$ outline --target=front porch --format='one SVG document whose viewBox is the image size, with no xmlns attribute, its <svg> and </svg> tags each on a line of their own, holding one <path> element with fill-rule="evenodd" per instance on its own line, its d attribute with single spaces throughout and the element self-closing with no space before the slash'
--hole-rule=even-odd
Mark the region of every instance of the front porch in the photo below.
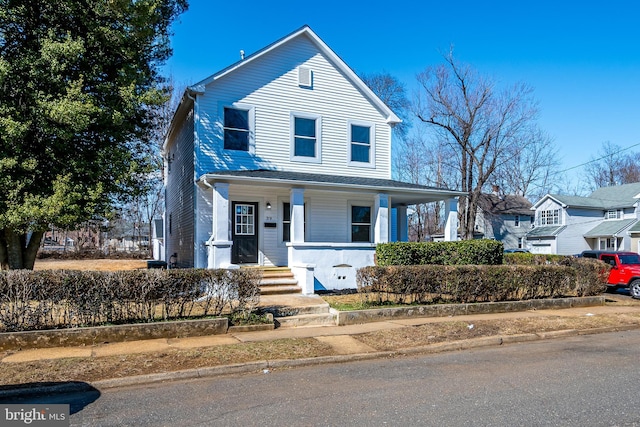
<svg viewBox="0 0 640 427">
<path fill-rule="evenodd" d="M 407 206 L 418 203 L 446 200 L 447 223 L 445 240 L 456 240 L 457 204 L 455 197 L 461 193 L 387 180 L 354 178 L 272 171 L 239 171 L 204 175 L 199 182 L 211 192 L 200 186 L 211 212 L 210 226 L 201 228 L 202 242 L 206 241 L 206 268 L 237 268 L 242 265 L 281 266 L 289 267 L 304 295 L 309 295 L 319 290 L 356 288 L 356 270 L 362 267 L 374 265 L 375 248 L 378 243 L 407 240 Z"/>
</svg>

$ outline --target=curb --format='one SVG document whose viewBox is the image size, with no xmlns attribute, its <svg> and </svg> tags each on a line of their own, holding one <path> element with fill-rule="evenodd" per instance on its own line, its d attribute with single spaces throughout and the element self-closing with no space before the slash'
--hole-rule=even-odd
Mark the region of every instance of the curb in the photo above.
<svg viewBox="0 0 640 427">
<path fill-rule="evenodd" d="M 395 350 L 345 355 L 321 356 L 312 358 L 267 360 L 178 371 L 127 377 L 96 381 L 92 383 L 74 382 L 36 387 L 0 390 L 0 400 L 12 397 L 24 397 L 41 394 L 64 393 L 110 389 L 124 387 L 146 385 L 179 380 L 185 380 L 207 378 L 229 375 L 264 372 L 265 374 L 274 369 L 287 369 L 313 366 L 332 363 L 340 363 L 425 354 L 435 354 L 447 352 L 498 346 L 505 344 L 511 344 L 604 333 L 621 332 L 640 329 L 640 325 L 621 325 L 623 326 L 605 327 L 580 330 L 573 329 L 529 334 L 489 336 L 456 341 L 436 343 L 424 346 Z"/>
</svg>

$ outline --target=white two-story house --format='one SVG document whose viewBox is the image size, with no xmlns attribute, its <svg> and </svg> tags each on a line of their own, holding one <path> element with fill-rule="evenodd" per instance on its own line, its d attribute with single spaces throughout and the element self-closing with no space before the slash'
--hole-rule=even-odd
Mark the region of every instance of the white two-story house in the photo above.
<svg viewBox="0 0 640 427">
<path fill-rule="evenodd" d="M 229 268 L 246 265 L 291 267 L 304 293 L 313 293 L 315 289 L 354 288 L 356 268 L 374 264 L 375 244 L 407 238 L 407 205 L 447 199 L 447 240 L 456 240 L 456 198 L 459 192 L 391 180 L 391 130 L 400 120 L 362 81 L 307 25 L 230 66 L 187 88 L 174 116 L 164 147 L 166 198 L 164 238 L 167 258 L 178 267 Z"/>
<path fill-rule="evenodd" d="M 639 217 L 638 199 L 640 195 L 640 182 L 617 186 L 603 187 L 596 190 L 587 197 L 556 195 L 547 195 L 534 204 L 535 216 L 535 226 L 527 235 L 527 243 L 533 253 L 541 253 L 566 255 L 577 254 L 588 249 L 605 250 L 630 250 L 637 251 L 638 247 L 632 247 L 632 234 Z"/>
</svg>

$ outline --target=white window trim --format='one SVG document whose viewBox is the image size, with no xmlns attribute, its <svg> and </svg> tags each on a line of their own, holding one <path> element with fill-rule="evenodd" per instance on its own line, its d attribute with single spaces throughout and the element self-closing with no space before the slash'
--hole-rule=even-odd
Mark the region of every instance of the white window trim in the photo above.
<svg viewBox="0 0 640 427">
<path fill-rule="evenodd" d="M 316 114 L 297 112 L 290 112 L 290 160 L 292 161 L 308 163 L 322 163 L 322 137 L 321 133 L 322 125 L 322 116 Z M 295 156 L 295 118 L 301 118 L 315 120 L 316 128 L 316 136 L 315 157 Z"/>
<path fill-rule="evenodd" d="M 240 153 L 245 152 L 251 154 L 255 154 L 255 108 L 253 105 L 241 103 L 219 103 L 219 115 L 220 119 L 219 122 L 221 137 L 220 146 L 222 151 L 229 152 Z M 249 139 L 248 151 L 224 149 L 224 108 L 231 108 L 241 110 L 248 111 Z"/>
<path fill-rule="evenodd" d="M 376 134 L 375 123 L 356 120 L 347 120 L 347 152 L 348 166 L 352 167 L 375 168 L 376 164 L 375 136 Z M 352 130 L 352 125 L 365 127 L 369 127 L 370 131 L 370 151 L 369 153 L 370 157 L 369 162 L 362 162 L 351 160 Z"/>
<path fill-rule="evenodd" d="M 538 220 L 537 222 L 539 226 L 557 226 L 562 225 L 563 221 L 563 213 L 561 209 L 541 209 L 539 212 Z M 550 219 L 556 218 L 555 217 L 554 211 L 558 212 L 557 218 L 558 216 L 558 223 L 553 222 L 549 222 L 549 218 Z M 543 213 L 548 214 L 550 215 L 544 215 L 544 222 L 543 219 Z"/>
<path fill-rule="evenodd" d="M 605 220 L 615 220 L 622 219 L 623 217 L 623 212 L 620 210 L 615 209 L 611 209 L 606 211 L 605 212 Z M 614 217 L 610 216 L 610 212 L 614 214 Z"/>
<path fill-rule="evenodd" d="M 371 201 L 348 201 L 348 216 L 347 239 L 348 243 L 360 243 L 364 244 L 369 243 L 374 243 L 375 220 L 374 216 L 375 212 L 374 206 Z M 370 214 L 370 225 L 369 242 L 352 242 L 352 227 L 353 223 L 352 218 L 352 206 L 368 207 L 371 209 Z"/>
</svg>

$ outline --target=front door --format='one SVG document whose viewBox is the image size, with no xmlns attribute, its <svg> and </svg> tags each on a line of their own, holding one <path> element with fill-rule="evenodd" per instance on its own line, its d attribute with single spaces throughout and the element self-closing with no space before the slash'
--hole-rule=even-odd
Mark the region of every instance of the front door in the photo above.
<svg viewBox="0 0 640 427">
<path fill-rule="evenodd" d="M 233 216 L 233 227 L 232 238 L 233 242 L 232 251 L 232 263 L 237 264 L 258 263 L 258 250 L 257 217 L 257 203 L 243 202 L 232 202 Z"/>
</svg>

